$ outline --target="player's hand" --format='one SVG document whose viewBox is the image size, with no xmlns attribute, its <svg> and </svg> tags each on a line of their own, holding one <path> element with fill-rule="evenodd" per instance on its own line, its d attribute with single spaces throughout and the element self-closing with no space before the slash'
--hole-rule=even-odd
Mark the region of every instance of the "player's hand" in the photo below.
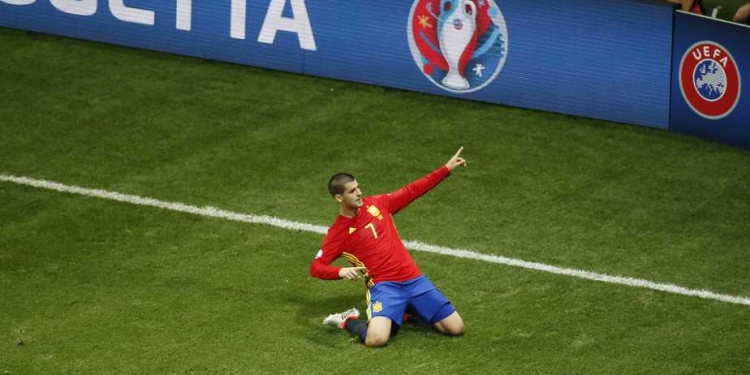
<svg viewBox="0 0 750 375">
<path fill-rule="evenodd" d="M 449 161 L 444 165 L 451 171 L 453 171 L 456 167 L 461 166 L 466 166 L 467 164 L 466 160 L 460 156 L 460 155 L 463 150 L 463 146 L 459 148 L 459 149 L 455 155 L 449 159 Z"/>
<path fill-rule="evenodd" d="M 339 276 L 343 279 L 356 280 L 363 276 L 367 271 L 366 267 L 345 267 L 340 269 Z"/>
</svg>

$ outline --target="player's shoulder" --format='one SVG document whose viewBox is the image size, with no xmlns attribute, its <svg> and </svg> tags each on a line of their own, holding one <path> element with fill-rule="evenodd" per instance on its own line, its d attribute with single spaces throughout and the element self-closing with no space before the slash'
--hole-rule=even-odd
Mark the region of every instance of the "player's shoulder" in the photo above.
<svg viewBox="0 0 750 375">
<path fill-rule="evenodd" d="M 387 194 L 383 194 L 379 195 L 375 195 L 366 197 L 363 200 L 363 204 L 367 206 L 372 205 L 383 205 L 387 199 Z"/>
<path fill-rule="evenodd" d="M 347 227 L 346 222 L 346 221 L 342 216 L 338 216 L 331 226 L 328 228 L 327 233 L 327 237 L 332 236 L 334 236 L 343 231 L 343 229 Z"/>
<path fill-rule="evenodd" d="M 368 209 L 369 210 L 376 210 L 384 212 L 389 212 L 389 194 L 381 194 L 383 195 L 378 195 L 365 198 L 363 202 Z M 374 216 L 378 216 L 378 214 Z M 368 208 L 373 207 L 375 208 Z"/>
</svg>

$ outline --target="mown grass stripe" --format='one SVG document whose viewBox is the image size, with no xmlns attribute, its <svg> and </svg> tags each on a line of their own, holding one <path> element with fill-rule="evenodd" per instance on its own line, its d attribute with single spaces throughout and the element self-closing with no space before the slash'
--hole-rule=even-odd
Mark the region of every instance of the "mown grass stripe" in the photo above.
<svg viewBox="0 0 750 375">
<path fill-rule="evenodd" d="M 97 189 L 91 189 L 32 178 L 0 174 L 0 181 L 69 193 L 180 212 L 247 223 L 268 225 L 280 228 L 323 234 L 327 233 L 327 227 L 283 219 L 271 216 L 246 214 L 228 211 L 209 206 L 200 207 L 177 202 L 168 202 L 150 198 Z M 583 270 L 564 268 L 550 265 L 494 255 L 478 253 L 470 250 L 450 248 L 427 244 L 416 241 L 404 241 L 405 245 L 412 250 L 426 252 L 511 266 L 562 275 L 609 283 L 649 289 L 676 294 L 742 305 L 750 306 L 750 298 L 741 296 L 735 296 L 716 293 L 708 290 L 697 290 L 666 283 L 660 283 L 630 277 L 606 275 Z"/>
</svg>

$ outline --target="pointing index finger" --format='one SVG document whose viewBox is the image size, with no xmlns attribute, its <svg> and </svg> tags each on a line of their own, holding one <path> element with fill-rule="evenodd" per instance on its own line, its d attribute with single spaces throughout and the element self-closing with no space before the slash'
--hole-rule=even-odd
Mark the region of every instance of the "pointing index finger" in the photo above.
<svg viewBox="0 0 750 375">
<path fill-rule="evenodd" d="M 455 153 L 454 158 L 458 158 L 460 155 L 464 148 L 462 145 L 458 150 L 456 154 Z"/>
</svg>

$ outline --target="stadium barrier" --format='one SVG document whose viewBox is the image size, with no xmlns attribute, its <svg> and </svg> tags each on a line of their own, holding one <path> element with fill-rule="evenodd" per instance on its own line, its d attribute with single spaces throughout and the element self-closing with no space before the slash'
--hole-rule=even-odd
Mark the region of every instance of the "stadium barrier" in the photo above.
<svg viewBox="0 0 750 375">
<path fill-rule="evenodd" d="M 259 1 L 235 0 L 220 1 L 212 0 L 0 0 L 0 26 L 142 48 L 279 70 L 366 83 L 414 91 L 668 129 L 673 9 L 653 1 L 547 0 L 424 0 L 400 1 L 271 0 Z"/>
<path fill-rule="evenodd" d="M 681 12 L 676 12 L 674 23 L 672 101 L 670 116 L 670 130 L 745 148 L 750 148 L 750 94 L 743 93 L 742 78 L 750 77 L 750 27 Z"/>
<path fill-rule="evenodd" d="M 663 128 L 750 149 L 750 96 L 742 94 L 742 77 L 750 77 L 750 27 L 680 12 L 656 2 L 579 0 L 502 1 L 501 6 L 493 0 L 414 0 L 411 4 L 402 2 L 273 0 L 266 2 L 195 0 L 178 0 L 168 3 L 147 0 L 69 0 L 0 0 L 0 25 L 34 31 L 299 73 L 367 83 L 454 97 Z"/>
</svg>

